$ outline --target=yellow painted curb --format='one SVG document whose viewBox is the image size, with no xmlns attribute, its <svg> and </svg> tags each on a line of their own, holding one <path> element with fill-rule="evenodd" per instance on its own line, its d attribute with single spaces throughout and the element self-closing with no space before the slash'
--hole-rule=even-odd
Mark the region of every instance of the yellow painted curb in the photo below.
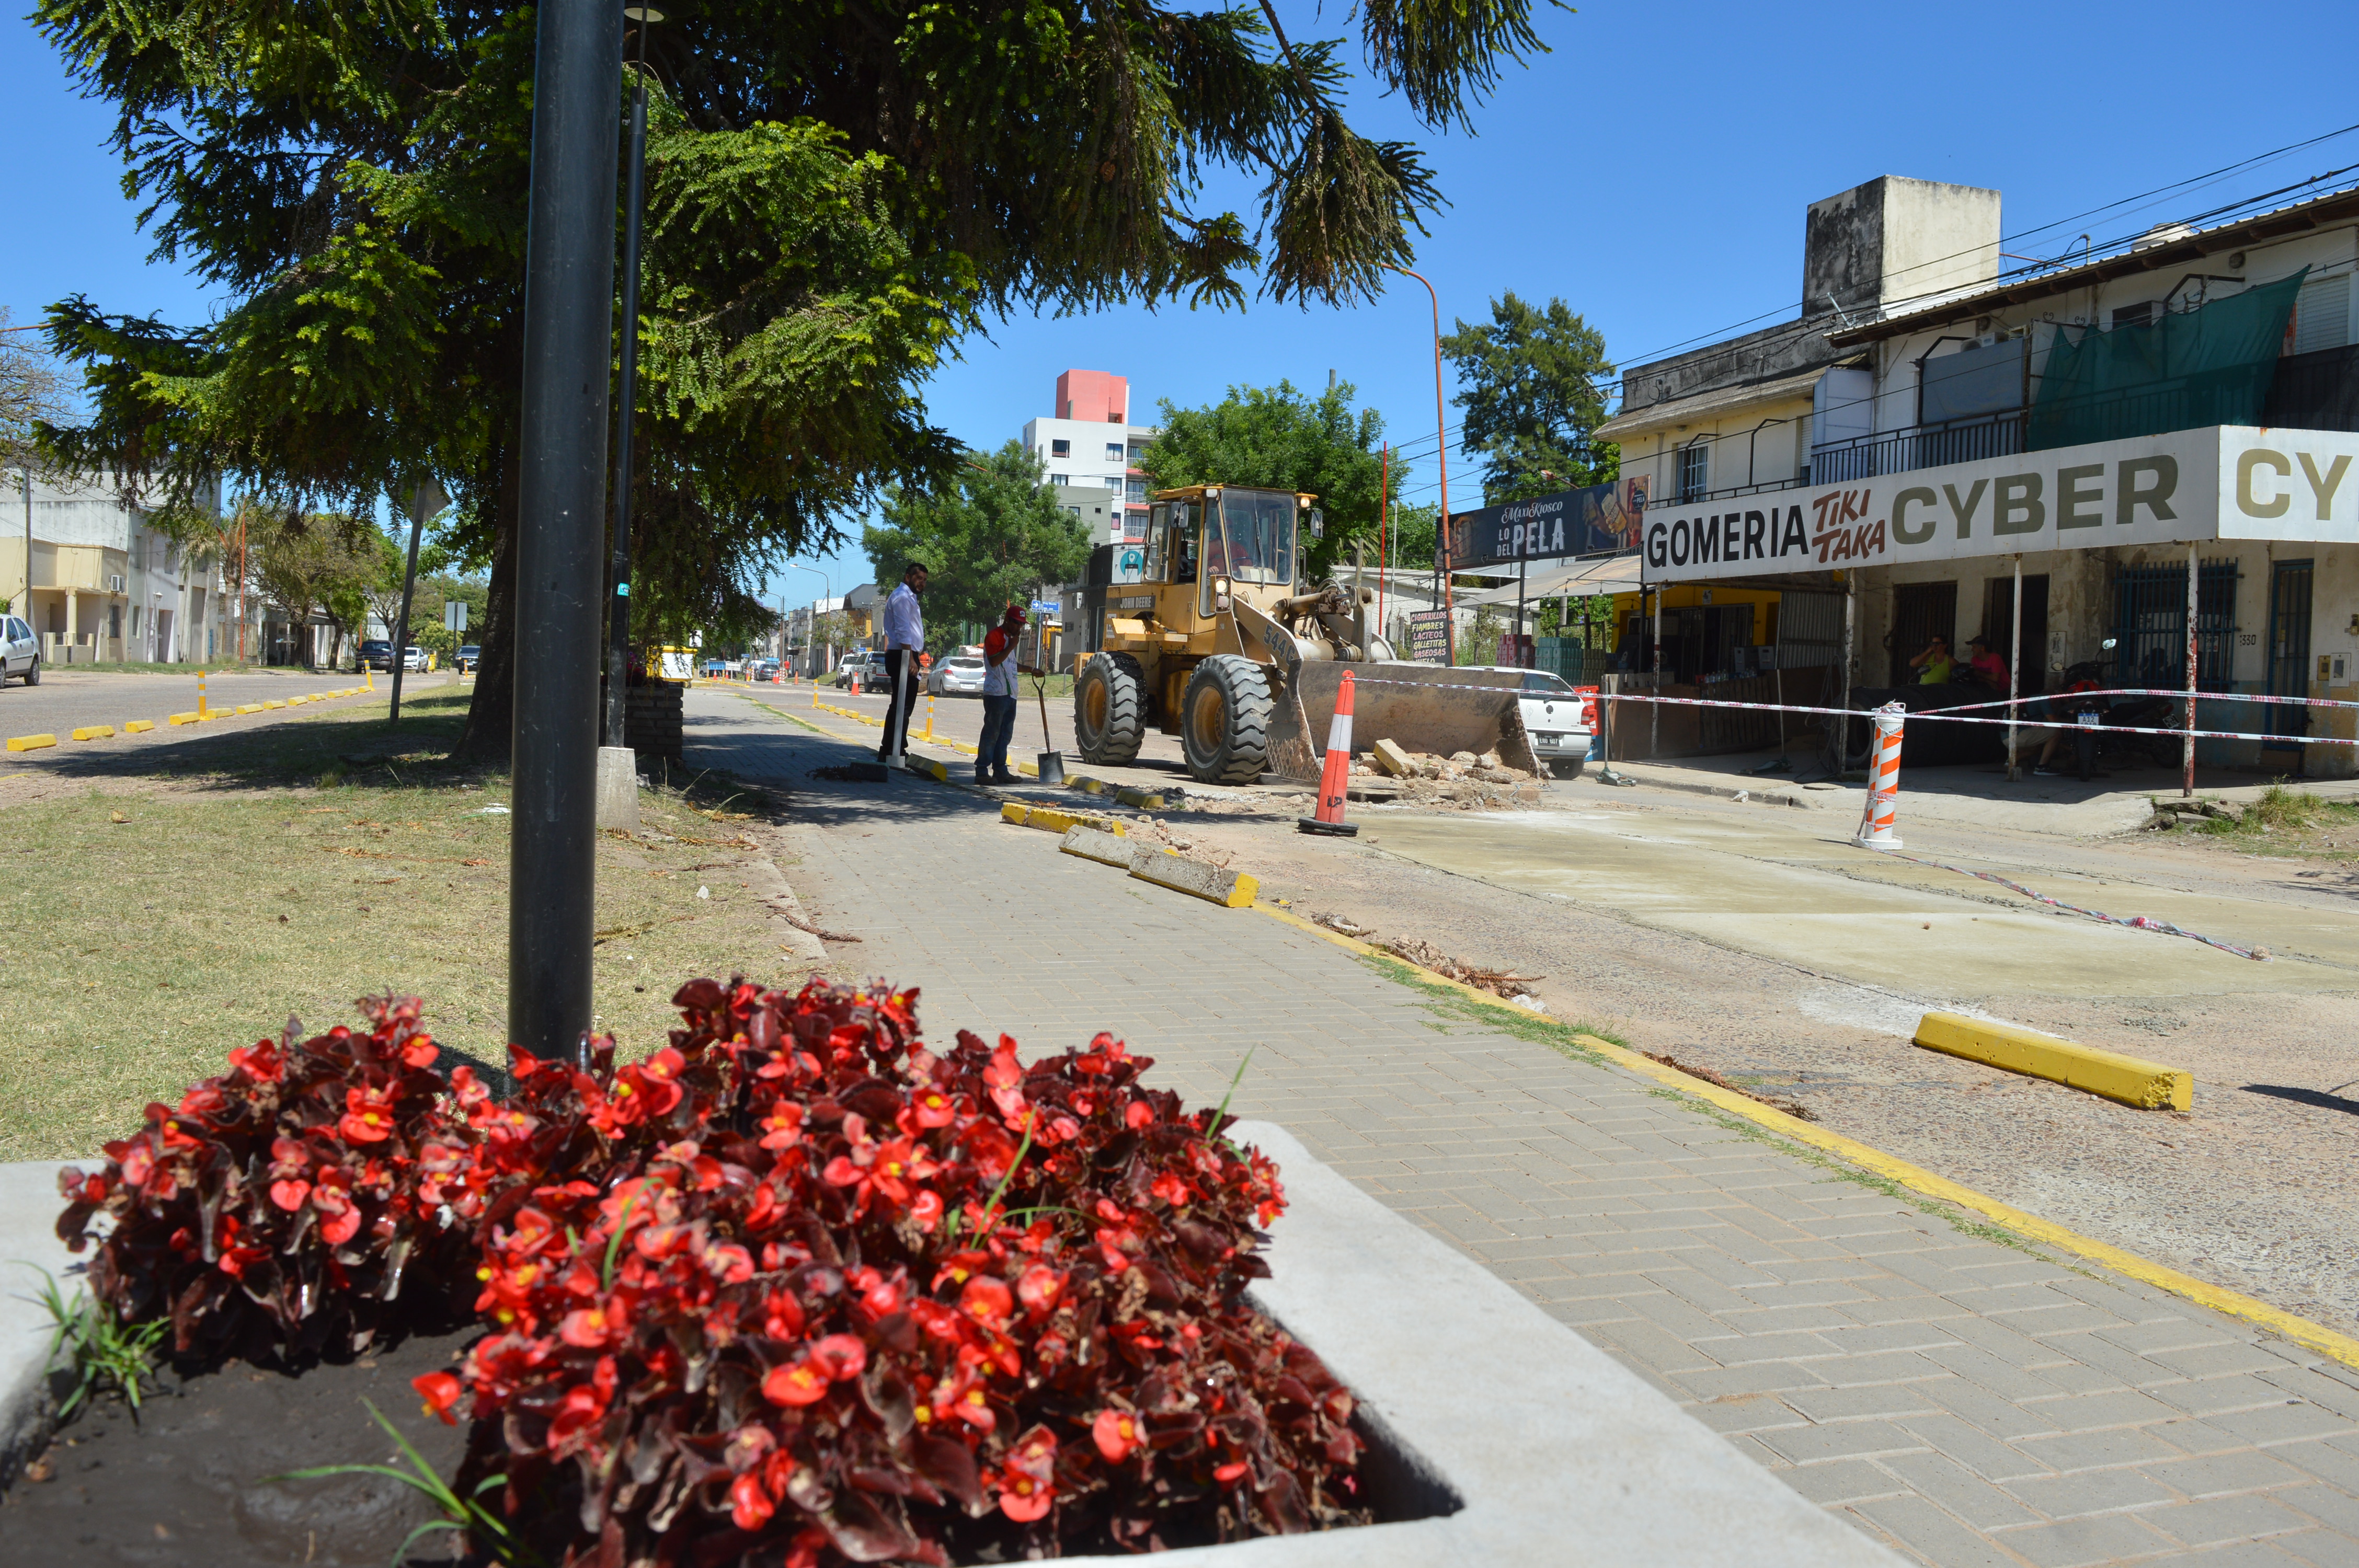
<svg viewBox="0 0 2359 1568">
<path fill-rule="evenodd" d="M 5 743 L 7 752 L 16 752 L 55 747 L 57 743 L 55 733 L 44 733 L 7 739 Z"/>
<path fill-rule="evenodd" d="M 1161 809 L 1165 805 L 1164 796 L 1159 793 L 1124 786 L 1114 789 L 1114 795 L 1118 803 L 1136 808 L 1149 810 Z"/>
<path fill-rule="evenodd" d="M 245 715 L 262 711 L 264 705 L 258 704 L 245 704 L 236 706 L 234 711 L 238 715 Z"/>
<path fill-rule="evenodd" d="M 929 777 L 939 783 L 946 784 L 950 782 L 948 770 L 945 764 L 938 760 L 905 753 L 905 771 L 915 773 Z"/>
<path fill-rule="evenodd" d="M 82 741 L 114 737 L 115 731 L 112 725 L 77 727 L 71 733 L 72 739 Z"/>
<path fill-rule="evenodd" d="M 1122 823 L 1108 818 L 1068 812 L 1053 807 L 1037 806 L 1029 808 L 1024 824 L 1033 828 L 1061 834 L 1077 825 L 1121 834 L 1125 831 Z"/>
<path fill-rule="evenodd" d="M 195 724 L 201 722 L 201 717 L 197 712 L 190 711 L 168 715 L 167 721 L 169 726 L 176 727 Z"/>
<path fill-rule="evenodd" d="M 123 730 L 125 734 L 135 734 L 151 731 L 156 727 L 152 721 L 142 719 L 136 719 L 125 722 Z"/>
<path fill-rule="evenodd" d="M 264 709 L 281 709 L 288 706 L 287 702 L 277 699 L 266 699 L 259 706 Z M 239 711 L 247 711 L 243 707 Z"/>
<path fill-rule="evenodd" d="M 1913 1042 L 1920 1047 L 2060 1084 L 2142 1109 L 2189 1109 L 2191 1104 L 2191 1076 L 2188 1071 L 2048 1036 L 2010 1024 L 1933 1011 L 1923 1014 Z"/>
<path fill-rule="evenodd" d="M 2230 1316 L 2240 1318 L 2343 1364 L 2359 1368 L 2359 1340 L 2234 1291 L 2222 1288 L 2016 1208 L 1859 1141 L 1789 1116 L 1745 1095 L 1717 1087 L 1590 1034 L 1576 1034 L 1582 1045 L 1637 1074 L 1839 1158 L 1924 1195 L 1960 1206 L 2021 1236 L 2102 1264 L 2123 1275 Z M 1284 911 L 1257 903 L 1260 912 L 1359 954 L 1383 957 L 1415 970 L 1423 980 L 1449 988 L 1503 1012 L 1517 1012 L 1495 997 Z"/>
</svg>

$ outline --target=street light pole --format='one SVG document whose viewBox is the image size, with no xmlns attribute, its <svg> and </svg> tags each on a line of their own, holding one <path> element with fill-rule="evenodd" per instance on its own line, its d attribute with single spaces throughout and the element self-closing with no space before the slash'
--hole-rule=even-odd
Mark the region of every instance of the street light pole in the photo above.
<svg viewBox="0 0 2359 1568">
<path fill-rule="evenodd" d="M 814 601 L 809 636 L 807 640 L 807 649 L 816 649 L 818 643 L 818 622 L 821 612 L 821 605 L 829 593 L 832 582 L 827 573 L 817 568 L 790 561 L 785 563 L 789 568 L 810 572 L 821 578 L 822 589 L 822 600 Z M 811 670 L 815 683 L 823 671 L 820 664 L 813 661 Z"/>
<path fill-rule="evenodd" d="M 1411 277 L 1427 287 L 1432 303 L 1438 430 L 1438 454 L 1440 498 L 1440 525 L 1437 535 L 1438 564 L 1442 581 L 1442 600 L 1445 612 L 1445 643 L 1447 663 L 1455 665 L 1454 598 L 1449 564 L 1446 416 L 1440 343 L 1438 296 L 1430 281 L 1410 269 L 1385 262 L 1384 266 Z"/>
<path fill-rule="evenodd" d="M 594 829 L 601 535 L 605 497 L 616 175 L 623 18 L 608 0 L 545 0 L 538 15 L 519 449 L 522 465 L 516 566 L 508 1039 L 541 1059 L 570 1059 L 591 1018 L 594 890 Z"/>
<path fill-rule="evenodd" d="M 624 17 L 637 24 L 625 199 L 625 234 L 623 279 L 621 365 L 614 485 L 612 559 L 613 594 L 607 634 L 605 746 L 617 749 L 626 745 L 626 667 L 629 633 L 630 520 L 644 177 L 647 111 L 646 46 L 648 28 L 664 18 L 661 12 L 640 5 L 625 7 Z"/>
</svg>

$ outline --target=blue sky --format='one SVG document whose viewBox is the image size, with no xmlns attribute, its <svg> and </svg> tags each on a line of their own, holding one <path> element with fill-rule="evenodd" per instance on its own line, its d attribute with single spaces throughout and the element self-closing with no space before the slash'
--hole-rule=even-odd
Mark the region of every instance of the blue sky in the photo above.
<svg viewBox="0 0 2359 1568">
<path fill-rule="evenodd" d="M 1482 318 L 1495 295 L 1560 296 L 1600 329 L 1620 364 L 1798 307 L 1804 206 L 1884 173 L 2001 189 L 2009 235 L 2359 121 L 2343 68 L 2359 41 L 2359 7 L 2341 3 L 2252 5 L 2230 12 L 2194 3 L 1755 5 L 1610 0 L 1538 18 L 1551 52 L 1508 70 L 1470 135 L 1422 133 L 1396 103 L 1363 90 L 1351 113 L 1364 133 L 1420 140 L 1451 203 L 1419 246 L 1419 266 L 1440 290 L 1443 319 Z M 1244 312 L 1123 309 L 1082 318 L 1008 319 L 967 343 L 928 392 L 933 418 L 973 445 L 997 446 L 1049 406 L 1056 374 L 1075 366 L 1127 374 L 1140 417 L 1160 398 L 1201 404 L 1236 384 L 1322 385 L 1331 368 L 1384 413 L 1393 439 L 1432 447 L 1431 315 L 1423 289 L 1404 281 L 1375 304 L 1344 311 L 1255 305 Z M 182 272 L 149 264 L 105 141 L 107 113 L 71 95 L 55 55 L 19 20 L 0 33 L 0 145 L 11 148 L 0 237 L 0 299 L 22 323 L 53 299 L 81 290 L 107 308 L 201 319 L 211 299 Z M 2359 161 L 2354 133 L 2098 221 L 2099 240 Z M 2089 224 L 2071 222 L 2006 248 L 2055 255 Z M 867 572 L 856 546 L 821 566 L 838 593 Z M 1317 36 L 1321 14 L 1305 0 L 1279 0 L 1290 34 Z M 819 579 L 786 571 L 777 596 L 808 600 Z M 1452 501 L 1476 493 L 1473 471 L 1452 458 Z M 1431 498 L 1430 460 L 1412 481 Z M 1349 7 L 1326 5 L 1329 29 Z"/>
</svg>

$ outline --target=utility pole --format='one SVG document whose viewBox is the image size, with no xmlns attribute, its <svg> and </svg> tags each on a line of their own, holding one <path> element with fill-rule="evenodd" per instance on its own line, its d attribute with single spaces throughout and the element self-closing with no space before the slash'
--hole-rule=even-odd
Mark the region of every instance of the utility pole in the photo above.
<svg viewBox="0 0 2359 1568">
<path fill-rule="evenodd" d="M 516 576 L 508 986 L 509 1041 L 541 1059 L 571 1060 L 591 1021 L 601 565 L 605 496 L 619 123 L 623 16 L 607 0 L 546 0 L 538 13 L 519 448 L 522 464 Z"/>
<path fill-rule="evenodd" d="M 627 749 L 626 722 L 627 648 L 630 632 L 630 523 L 643 193 L 647 111 L 646 48 L 648 27 L 664 19 L 661 13 L 642 5 L 625 7 L 624 17 L 637 24 L 629 133 L 622 309 L 621 367 L 614 495 L 613 591 L 607 633 L 605 750 L 619 752 L 625 787 L 636 790 L 635 766 Z M 601 771 L 615 768 L 617 762 L 601 756 Z"/>
<path fill-rule="evenodd" d="M 1433 313 L 1434 356 L 1438 428 L 1438 460 L 1440 495 L 1437 544 L 1437 568 L 1440 600 L 1445 612 L 1446 664 L 1455 665 L 1454 594 L 1449 563 L 1449 510 L 1447 490 L 1447 425 L 1440 344 L 1438 296 L 1430 281 L 1415 271 L 1386 262 L 1382 265 L 1416 279 L 1428 288 Z"/>
</svg>

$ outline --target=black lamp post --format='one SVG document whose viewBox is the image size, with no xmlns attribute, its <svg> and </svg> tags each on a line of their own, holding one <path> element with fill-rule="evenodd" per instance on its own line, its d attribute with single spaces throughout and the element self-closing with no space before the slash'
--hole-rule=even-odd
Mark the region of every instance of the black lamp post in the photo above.
<svg viewBox="0 0 2359 1568">
<path fill-rule="evenodd" d="M 622 66 L 622 20 L 609 0 L 546 0 L 538 9 L 519 446 L 522 462 L 516 563 L 508 1038 L 541 1058 L 568 1057 L 591 1021 L 593 919 L 601 523 L 605 514 L 619 102 L 614 90 Z"/>
<path fill-rule="evenodd" d="M 630 517 L 644 172 L 647 113 L 646 45 L 648 27 L 664 20 L 662 13 L 644 5 L 625 7 L 624 17 L 637 25 L 625 196 L 625 236 L 624 258 L 620 395 L 614 495 L 613 589 L 607 633 L 605 744 L 612 748 L 626 745 L 625 697 L 629 630 Z"/>
</svg>

